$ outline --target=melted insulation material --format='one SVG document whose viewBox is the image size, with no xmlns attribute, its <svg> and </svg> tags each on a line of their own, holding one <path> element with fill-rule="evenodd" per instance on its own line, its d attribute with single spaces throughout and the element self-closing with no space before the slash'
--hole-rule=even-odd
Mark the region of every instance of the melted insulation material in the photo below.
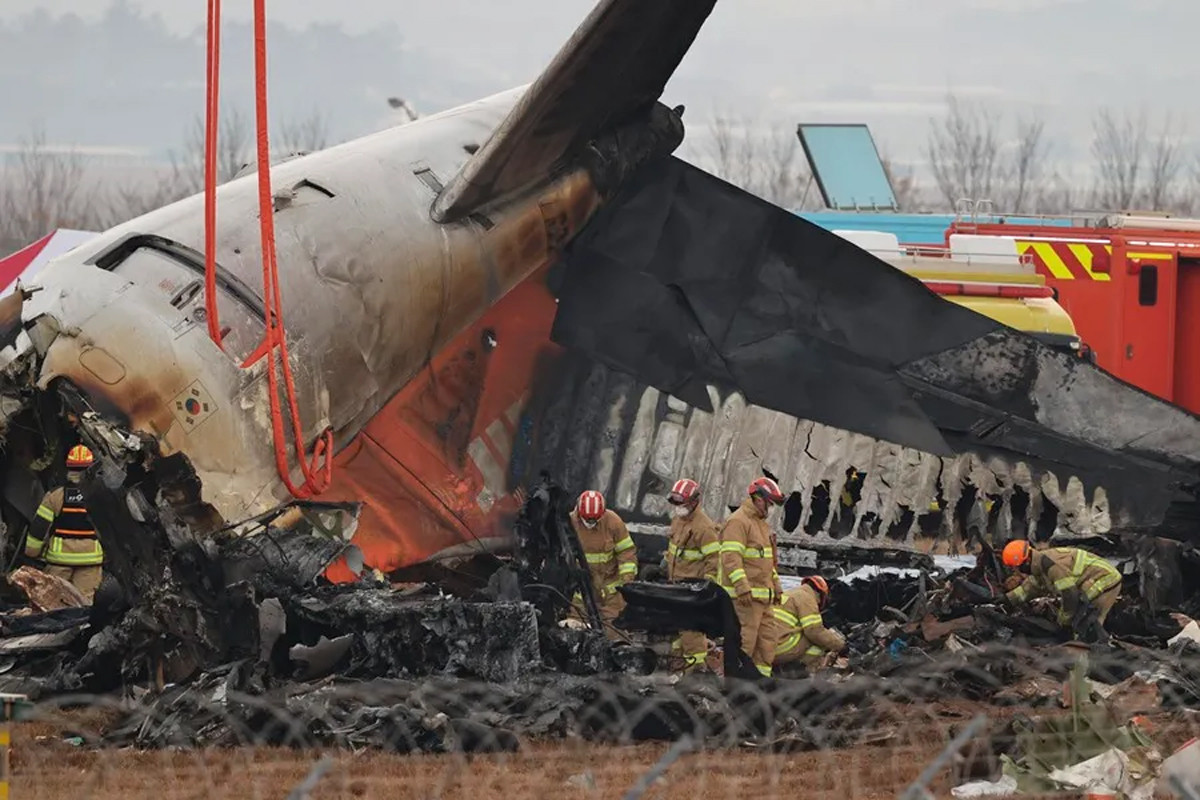
<svg viewBox="0 0 1200 800">
<path fill-rule="evenodd" d="M 1027 532 L 1047 534 L 1056 526 L 1075 534 L 1105 533 L 1112 527 L 1103 487 L 1087 492 L 1078 477 L 1046 474 L 1038 481 L 1025 463 L 1010 465 L 997 458 L 986 463 L 974 454 L 940 457 L 847 432 L 751 404 L 740 394 L 708 389 L 714 412 L 703 411 L 603 366 L 574 364 L 565 368 L 534 407 L 540 408 L 534 462 L 563 477 L 570 492 L 593 488 L 604 492 L 611 506 L 636 527 L 653 530 L 667 521 L 666 494 L 677 477 L 693 477 L 703 485 L 705 510 L 718 521 L 744 499 L 746 486 L 767 469 L 793 497 L 786 513 L 774 521 L 781 540 L 799 544 L 843 539 L 941 553 L 966 551 L 981 537 L 999 542 Z"/>
</svg>

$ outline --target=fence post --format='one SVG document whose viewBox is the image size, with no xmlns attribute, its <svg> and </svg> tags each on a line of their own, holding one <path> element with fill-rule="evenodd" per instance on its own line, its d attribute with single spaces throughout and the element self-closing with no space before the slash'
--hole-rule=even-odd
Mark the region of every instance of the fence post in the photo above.
<svg viewBox="0 0 1200 800">
<path fill-rule="evenodd" d="M 10 788 L 11 774 L 11 723 L 28 707 L 27 696 L 22 694 L 0 693 L 0 701 L 2 701 L 3 715 L 0 719 L 0 800 L 8 800 L 11 796 Z"/>
</svg>

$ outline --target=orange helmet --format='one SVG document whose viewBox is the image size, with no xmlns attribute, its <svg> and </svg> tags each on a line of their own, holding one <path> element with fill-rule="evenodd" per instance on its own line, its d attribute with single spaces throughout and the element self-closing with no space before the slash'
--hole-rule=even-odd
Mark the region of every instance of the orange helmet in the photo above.
<svg viewBox="0 0 1200 800">
<path fill-rule="evenodd" d="M 592 522 L 599 520 L 605 514 L 606 506 L 603 495 L 599 491 L 589 490 L 582 493 L 578 500 L 576 510 L 580 519 Z"/>
<path fill-rule="evenodd" d="M 685 504 L 693 500 L 698 500 L 700 495 L 700 488 L 698 484 L 695 480 L 685 478 L 676 481 L 668 495 L 668 502 L 673 505 L 680 505 Z"/>
<path fill-rule="evenodd" d="M 1002 552 L 1002 561 L 1007 567 L 1014 568 L 1018 567 L 1024 564 L 1029 560 L 1031 553 L 1031 549 L 1028 541 L 1022 540 L 1014 540 L 1007 543 Z"/>
<path fill-rule="evenodd" d="M 779 505 L 783 503 L 785 498 L 778 484 L 772 479 L 764 476 L 756 479 L 748 486 L 748 493 L 751 497 L 760 496 L 764 498 L 775 505 Z"/>
<path fill-rule="evenodd" d="M 811 586 L 817 593 L 823 597 L 827 597 L 830 591 L 827 581 L 820 575 L 808 576 L 802 579 L 802 583 Z"/>
<path fill-rule="evenodd" d="M 76 445 L 70 449 L 66 458 L 66 466 L 70 469 L 79 469 L 86 468 L 92 465 L 94 461 L 93 455 L 89 448 L 83 445 Z"/>
</svg>

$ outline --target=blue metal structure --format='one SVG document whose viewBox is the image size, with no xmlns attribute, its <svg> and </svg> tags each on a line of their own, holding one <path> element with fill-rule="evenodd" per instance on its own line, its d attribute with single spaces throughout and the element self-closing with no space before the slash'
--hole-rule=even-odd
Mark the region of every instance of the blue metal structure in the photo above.
<svg viewBox="0 0 1200 800">
<path fill-rule="evenodd" d="M 952 214 L 904 214 L 898 213 L 821 211 L 817 212 L 800 212 L 799 216 L 828 230 L 870 230 L 895 234 L 901 243 L 915 245 L 945 245 L 945 230 L 958 218 Z M 1015 224 L 1063 227 L 1071 225 L 1071 219 L 1055 219 L 1009 216 L 980 216 L 975 221 L 982 223 L 1010 222 Z"/>
</svg>

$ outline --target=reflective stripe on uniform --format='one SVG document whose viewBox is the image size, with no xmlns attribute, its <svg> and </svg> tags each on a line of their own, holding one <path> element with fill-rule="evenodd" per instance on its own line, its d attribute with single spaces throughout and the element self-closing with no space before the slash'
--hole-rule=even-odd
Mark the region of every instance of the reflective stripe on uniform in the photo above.
<svg viewBox="0 0 1200 800">
<path fill-rule="evenodd" d="M 636 563 L 622 563 L 619 569 L 619 574 L 624 575 L 628 574 L 635 575 L 637 574 L 638 566 Z"/>
<path fill-rule="evenodd" d="M 1083 563 L 1078 569 L 1080 576 L 1087 569 L 1091 567 L 1098 567 L 1104 571 L 1103 575 L 1094 579 L 1087 589 L 1087 595 L 1090 601 L 1108 589 L 1120 583 L 1122 575 L 1106 560 L 1080 549 L 1079 553 L 1083 558 L 1076 557 Z"/>
<path fill-rule="evenodd" d="M 774 616 L 779 620 L 792 627 L 799 627 L 799 620 L 795 615 L 781 606 L 775 606 L 773 609 Z"/>
<path fill-rule="evenodd" d="M 44 505 L 39 505 L 36 515 L 41 518 L 51 522 L 55 519 L 55 514 L 53 510 Z"/>
<path fill-rule="evenodd" d="M 822 648 L 818 646 L 813 645 L 806 649 L 804 656 L 819 656 L 824 655 L 826 651 Z"/>
<path fill-rule="evenodd" d="M 787 636 L 777 647 L 776 654 L 781 655 L 789 653 L 799 645 L 803 638 L 802 633 L 796 632 Z"/>
<path fill-rule="evenodd" d="M 94 566 L 103 564 L 103 551 L 99 540 L 94 540 L 94 545 L 89 551 L 81 552 L 65 552 L 63 548 L 64 538 L 57 536 L 52 536 L 44 558 L 47 564 L 65 566 Z"/>
<path fill-rule="evenodd" d="M 1010 597 L 1015 601 L 1019 602 L 1024 600 L 1027 596 L 1027 592 L 1023 584 L 1016 588 L 1010 593 Z"/>
<path fill-rule="evenodd" d="M 671 557 L 687 561 L 700 561 L 711 555 L 720 552 L 721 546 L 719 542 L 713 542 L 698 549 L 694 548 L 689 548 L 683 549 L 679 548 L 673 543 L 668 544 L 668 553 Z"/>
<path fill-rule="evenodd" d="M 1092 582 L 1086 590 L 1085 595 L 1089 601 L 1094 600 L 1099 596 L 1120 583 L 1119 573 L 1115 578 L 1111 575 L 1107 575 Z"/>
<path fill-rule="evenodd" d="M 747 578 L 745 569 L 739 567 L 731 572 L 728 577 L 730 584 L 735 584 Z"/>
<path fill-rule="evenodd" d="M 820 613 L 805 615 L 799 619 L 799 625 L 803 630 L 813 626 L 822 624 L 823 621 Z"/>
<path fill-rule="evenodd" d="M 765 547 L 749 547 L 737 541 L 725 541 L 720 546 L 721 552 L 732 552 L 737 553 L 744 558 L 773 558 L 774 554 L 774 550 L 771 546 Z"/>
<path fill-rule="evenodd" d="M 610 561 L 615 557 L 613 551 L 608 551 L 593 553 L 590 552 L 585 554 L 587 563 L 592 564 L 597 564 L 606 563 Z"/>
<path fill-rule="evenodd" d="M 752 587 L 750 593 L 751 597 L 755 599 L 766 600 L 771 600 L 774 594 L 773 589 L 766 587 Z"/>
<path fill-rule="evenodd" d="M 771 665 L 765 664 L 760 664 L 756 663 L 755 665 L 759 672 L 765 677 L 772 677 L 772 669 Z"/>
<path fill-rule="evenodd" d="M 614 545 L 613 552 L 620 553 L 635 547 L 635 545 L 631 537 L 627 536 L 626 537 Z"/>
</svg>

